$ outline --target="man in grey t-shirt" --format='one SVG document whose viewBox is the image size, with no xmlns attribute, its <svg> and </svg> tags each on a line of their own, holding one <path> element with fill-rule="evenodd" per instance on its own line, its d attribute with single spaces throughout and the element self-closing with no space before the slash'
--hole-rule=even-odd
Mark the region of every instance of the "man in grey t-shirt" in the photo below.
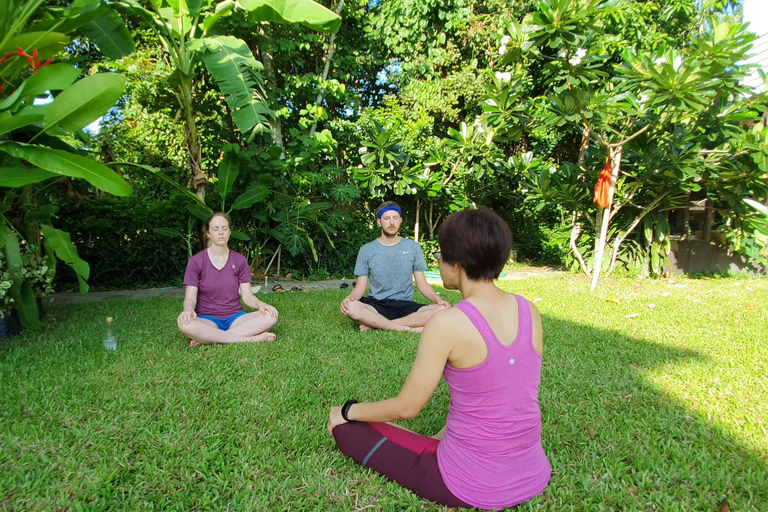
<svg viewBox="0 0 768 512">
<path fill-rule="evenodd" d="M 420 246 L 413 240 L 402 238 L 398 234 L 402 221 L 401 210 L 396 203 L 390 201 L 382 204 L 377 210 L 377 223 L 381 229 L 381 236 L 360 249 L 355 266 L 356 284 L 352 291 L 341 303 L 341 313 L 359 324 L 361 332 L 373 328 L 390 330 L 420 332 L 428 319 L 441 309 L 451 308 L 451 304 L 439 297 L 427 282 L 424 273 L 427 268 Z M 419 291 L 435 305 L 424 305 L 412 300 L 414 278 Z M 368 297 L 363 296 L 370 283 L 370 293 Z"/>
</svg>

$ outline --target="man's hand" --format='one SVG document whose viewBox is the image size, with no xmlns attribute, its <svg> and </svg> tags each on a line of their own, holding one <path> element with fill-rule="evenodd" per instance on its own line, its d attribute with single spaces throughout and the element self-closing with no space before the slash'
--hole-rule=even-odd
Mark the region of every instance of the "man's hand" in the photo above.
<svg viewBox="0 0 768 512">
<path fill-rule="evenodd" d="M 187 325 L 198 318 L 195 311 L 190 311 L 184 310 L 179 316 L 177 322 L 180 325 Z"/>
<path fill-rule="evenodd" d="M 266 316 L 269 316 L 274 318 L 278 318 L 278 312 L 275 307 L 262 302 L 257 310 Z"/>
<path fill-rule="evenodd" d="M 343 299 L 340 306 L 340 310 L 343 315 L 348 316 L 349 314 L 351 303 L 356 300 L 358 300 L 351 296 L 353 295 L 349 295 Z"/>
<path fill-rule="evenodd" d="M 449 309 L 452 307 L 450 303 L 442 298 L 438 297 L 438 299 L 435 303 L 442 309 Z"/>
<path fill-rule="evenodd" d="M 329 419 L 327 425 L 327 430 L 332 436 L 332 432 L 335 427 L 348 422 L 343 418 L 341 413 L 342 407 L 336 406 L 331 408 L 329 415 Z"/>
</svg>

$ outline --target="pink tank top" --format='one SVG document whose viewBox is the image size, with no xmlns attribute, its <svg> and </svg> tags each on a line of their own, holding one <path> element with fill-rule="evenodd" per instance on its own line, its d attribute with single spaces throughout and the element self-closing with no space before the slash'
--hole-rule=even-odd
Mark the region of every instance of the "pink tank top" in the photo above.
<svg viewBox="0 0 768 512">
<path fill-rule="evenodd" d="M 458 369 L 447 363 L 443 374 L 450 391 L 451 400 L 446 422 L 446 431 L 437 451 L 438 465 L 445 484 L 455 496 L 472 505 L 485 509 L 500 509 L 517 505 L 541 493 L 549 482 L 551 468 L 541 444 L 541 417 L 538 398 L 542 359 L 533 346 L 530 306 L 525 298 L 515 295 L 518 306 L 518 334 L 510 346 L 502 345 L 479 310 L 468 301 L 462 301 L 455 306 L 464 312 L 483 337 L 489 354 L 480 365 L 467 369 Z"/>
</svg>

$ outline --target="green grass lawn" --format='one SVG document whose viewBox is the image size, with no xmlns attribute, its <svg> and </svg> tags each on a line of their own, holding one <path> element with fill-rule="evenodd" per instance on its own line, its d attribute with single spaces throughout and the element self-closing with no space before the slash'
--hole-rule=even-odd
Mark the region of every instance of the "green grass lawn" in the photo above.
<svg viewBox="0 0 768 512">
<path fill-rule="evenodd" d="M 181 300 L 120 301 L 50 307 L 43 328 L 0 343 L 0 496 L 2 510 L 440 510 L 337 453 L 325 429 L 328 409 L 352 396 L 361 400 L 383 399 L 397 393 L 411 366 L 418 336 L 384 332 L 359 333 L 337 310 L 346 290 L 324 292 L 272 294 L 267 297 L 282 312 L 275 343 L 189 348 L 174 326 Z M 590 296 L 585 278 L 556 276 L 505 282 L 501 286 L 538 301 L 545 328 L 545 355 L 540 398 L 543 415 L 543 442 L 554 472 L 547 490 L 518 510 L 612 510 L 715 511 L 725 497 L 733 511 L 768 511 L 768 280 L 742 279 L 656 281 L 612 278 Z M 448 391 L 443 383 L 421 414 L 403 425 L 429 435 L 442 427 L 448 404 Z M 119 340 L 118 352 L 108 353 L 103 349 L 104 316 L 115 316 Z M 440 291 L 453 303 L 460 297 L 454 292 Z"/>
</svg>

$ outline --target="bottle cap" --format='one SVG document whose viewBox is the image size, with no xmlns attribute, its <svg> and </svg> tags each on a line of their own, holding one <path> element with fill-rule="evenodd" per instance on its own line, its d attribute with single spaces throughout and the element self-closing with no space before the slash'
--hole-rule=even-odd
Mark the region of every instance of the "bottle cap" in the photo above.
<svg viewBox="0 0 768 512">
<path fill-rule="evenodd" d="M 111 317 L 107 317 L 106 320 L 108 322 L 113 322 L 113 317 L 109 316 Z"/>
</svg>

